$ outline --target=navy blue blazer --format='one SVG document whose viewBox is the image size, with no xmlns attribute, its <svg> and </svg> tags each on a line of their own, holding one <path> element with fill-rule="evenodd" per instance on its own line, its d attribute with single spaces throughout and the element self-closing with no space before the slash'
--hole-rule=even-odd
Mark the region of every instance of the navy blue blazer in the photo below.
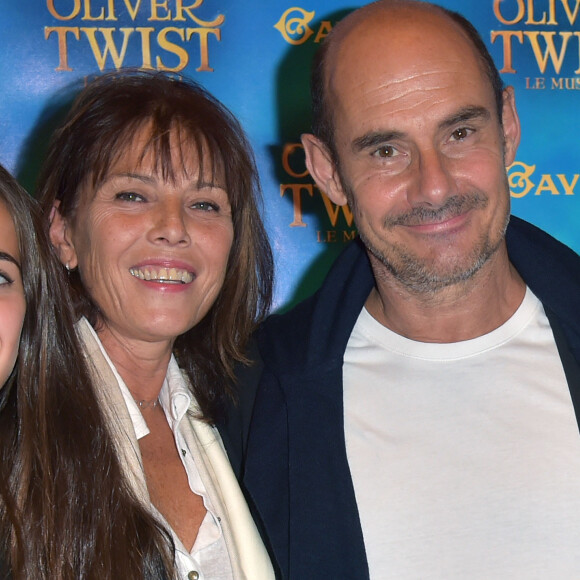
<svg viewBox="0 0 580 580">
<path fill-rule="evenodd" d="M 262 361 L 242 381 L 242 413 L 233 416 L 229 428 L 221 426 L 228 451 L 271 552 L 278 565 L 280 578 L 303 579 L 370 578 L 353 485 L 347 460 L 343 419 L 342 367 L 345 349 L 356 320 L 374 284 L 372 270 L 362 243 L 355 239 L 339 257 L 319 290 L 311 297 L 286 314 L 270 316 L 258 334 L 258 343 Z M 580 256 L 528 222 L 512 217 L 507 232 L 509 258 L 524 280 L 543 304 L 551 324 L 570 388 L 577 418 L 580 414 Z M 261 378 L 257 392 L 250 384 L 261 369 Z"/>
</svg>

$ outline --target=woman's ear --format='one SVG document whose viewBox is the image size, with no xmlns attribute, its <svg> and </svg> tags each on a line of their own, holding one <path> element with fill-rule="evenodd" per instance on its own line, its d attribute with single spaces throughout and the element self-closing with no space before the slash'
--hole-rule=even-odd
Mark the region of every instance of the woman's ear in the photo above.
<svg viewBox="0 0 580 580">
<path fill-rule="evenodd" d="M 59 207 L 60 202 L 56 200 L 50 214 L 50 224 L 49 233 L 51 242 L 56 250 L 60 260 L 67 269 L 75 269 L 78 265 L 78 261 L 71 234 L 71 229 L 66 219 L 60 214 Z"/>
</svg>

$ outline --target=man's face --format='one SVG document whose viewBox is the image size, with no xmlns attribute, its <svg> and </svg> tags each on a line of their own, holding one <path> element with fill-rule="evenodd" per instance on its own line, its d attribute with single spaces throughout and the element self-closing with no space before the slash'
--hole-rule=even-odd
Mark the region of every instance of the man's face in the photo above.
<svg viewBox="0 0 580 580">
<path fill-rule="evenodd" d="M 411 19 L 403 19 L 398 26 L 378 19 L 354 29 L 331 58 L 331 99 L 334 109 L 335 143 L 338 160 L 335 181 L 337 189 L 334 201 L 351 203 L 360 235 L 372 256 L 376 274 L 394 275 L 407 289 L 416 292 L 433 292 L 469 278 L 483 266 L 502 244 L 509 214 L 509 193 L 505 165 L 513 161 L 520 131 L 511 94 L 506 94 L 503 130 L 498 117 L 493 91 L 471 45 L 455 25 L 437 15 L 420 13 Z"/>
</svg>

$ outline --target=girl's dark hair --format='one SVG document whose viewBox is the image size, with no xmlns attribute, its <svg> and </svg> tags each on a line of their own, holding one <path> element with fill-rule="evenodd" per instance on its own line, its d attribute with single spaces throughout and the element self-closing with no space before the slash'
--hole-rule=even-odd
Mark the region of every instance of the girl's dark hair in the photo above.
<svg viewBox="0 0 580 580">
<path fill-rule="evenodd" d="M 172 545 L 168 535 L 134 497 L 124 480 L 115 448 L 99 406 L 74 328 L 74 314 L 67 294 L 62 268 L 52 250 L 37 203 L 23 190 L 4 168 L 0 166 L 0 202 L 5 204 L 13 219 L 19 246 L 26 310 L 16 367 L 0 392 L 0 544 L 3 557 L 15 580 L 65 580 L 119 578 L 136 580 L 166 578 L 173 574 Z"/>
<path fill-rule="evenodd" d="M 233 368 L 236 362 L 246 363 L 245 348 L 250 334 L 269 309 L 272 295 L 273 263 L 271 249 L 259 212 L 260 188 L 251 147 L 238 121 L 224 106 L 198 84 L 162 73 L 133 70 L 123 70 L 97 77 L 80 93 L 62 127 L 54 134 L 39 183 L 39 195 L 45 212 L 50 212 L 56 201 L 63 217 L 73 223 L 81 195 L 92 195 L 117 160 L 133 147 L 136 135 L 146 129 L 150 134 L 142 155 L 152 150 L 157 167 L 164 179 L 174 179 L 174 172 L 187 165 L 182 161 L 192 145 L 201 165 L 223 173 L 232 211 L 234 238 L 223 287 L 215 303 L 203 320 L 192 329 L 177 338 L 174 351 L 180 367 L 186 371 L 205 420 L 213 423 L 222 417 L 228 396 L 233 396 Z M 73 272 L 68 280 L 77 316 L 85 315 L 94 326 L 99 324 L 99 309 L 87 292 L 78 273 Z M 171 135 L 176 131 L 184 145 L 177 151 L 171 148 Z"/>
</svg>

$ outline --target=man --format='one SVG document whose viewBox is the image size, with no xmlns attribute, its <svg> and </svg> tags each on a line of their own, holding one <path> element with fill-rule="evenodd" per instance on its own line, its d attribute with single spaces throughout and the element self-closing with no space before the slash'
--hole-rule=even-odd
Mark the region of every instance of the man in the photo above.
<svg viewBox="0 0 580 580">
<path fill-rule="evenodd" d="M 249 433 L 243 481 L 262 520 L 283 577 L 296 579 L 381 578 L 580 578 L 580 440 L 574 408 L 580 397 L 580 260 L 576 254 L 530 224 L 509 217 L 509 190 L 505 167 L 513 163 L 521 132 L 512 88 L 504 88 L 487 50 L 469 23 L 439 7 L 410 0 L 385 0 L 360 8 L 337 25 L 325 43 L 313 74 L 314 134 L 302 136 L 309 170 L 319 187 L 337 204 L 350 203 L 361 238 L 343 252 L 319 292 L 288 314 L 269 319 L 258 341 L 265 365 Z"/>
</svg>

